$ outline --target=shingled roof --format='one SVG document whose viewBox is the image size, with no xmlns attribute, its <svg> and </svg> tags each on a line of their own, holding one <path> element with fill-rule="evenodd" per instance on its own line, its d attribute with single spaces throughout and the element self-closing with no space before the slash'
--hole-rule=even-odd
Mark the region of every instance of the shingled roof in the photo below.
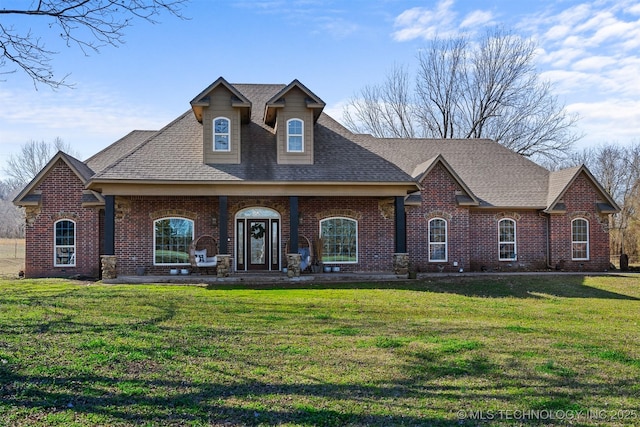
<svg viewBox="0 0 640 427">
<path fill-rule="evenodd" d="M 552 172 L 493 141 L 484 139 L 382 139 L 368 135 L 354 134 L 325 113 L 320 113 L 314 127 L 314 163 L 305 165 L 277 164 L 276 136 L 273 127 L 265 122 L 265 111 L 270 103 L 292 85 L 301 85 L 297 80 L 290 84 L 232 84 L 232 91 L 250 114 L 249 121 L 241 125 L 241 164 L 203 164 L 203 127 L 193 109 L 189 110 L 158 131 L 134 131 L 90 158 L 81 166 L 68 159 L 83 178 L 92 182 L 113 182 L 176 183 L 181 184 L 269 182 L 276 183 L 327 183 L 331 185 L 394 183 L 405 185 L 408 192 L 418 190 L 426 172 L 436 160 L 445 165 L 468 195 L 468 204 L 482 207 L 547 209 L 571 183 L 580 167 Z M 311 96 L 312 105 L 320 111 L 324 104 L 319 98 Z M 615 211 L 615 202 L 604 192 L 606 200 Z M 197 105 L 206 90 L 191 101 Z M 213 83 L 230 85 L 222 78 Z M 591 174 L 582 166 L 591 179 Z"/>
</svg>

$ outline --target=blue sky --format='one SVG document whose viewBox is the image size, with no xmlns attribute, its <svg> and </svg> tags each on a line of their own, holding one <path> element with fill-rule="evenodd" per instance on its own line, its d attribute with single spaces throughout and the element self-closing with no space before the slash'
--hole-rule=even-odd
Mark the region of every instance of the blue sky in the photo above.
<svg viewBox="0 0 640 427">
<path fill-rule="evenodd" d="M 194 0 L 183 9 L 188 21 L 162 15 L 158 26 L 138 21 L 126 31 L 126 44 L 116 48 L 109 46 L 87 56 L 75 46 L 66 47 L 43 19 L 1 16 L 2 24 L 30 28 L 42 37 L 49 49 L 59 51 L 52 62 L 58 76 L 68 74 L 74 88 L 53 90 L 42 85 L 35 89 L 31 79 L 19 72 L 0 76 L 0 133 L 0 170 L 5 158 L 30 139 L 52 141 L 56 136 L 71 144 L 83 160 L 134 129 L 159 129 L 190 108 L 189 101 L 221 75 L 231 83 L 288 83 L 297 78 L 327 103 L 325 111 L 340 121 L 344 104 L 364 85 L 380 83 L 395 63 L 415 68 L 417 53 L 431 37 L 477 32 L 498 24 L 524 36 L 534 38 L 540 46 L 536 64 L 542 77 L 554 82 L 556 94 L 569 111 L 581 114 L 578 130 L 585 135 L 576 148 L 611 142 L 623 144 L 640 141 L 640 2 L 628 0 L 501 0 L 373 1 L 319 0 L 221 1 Z M 0 0 L 0 7 L 7 8 L 26 3 L 20 0 Z"/>
</svg>

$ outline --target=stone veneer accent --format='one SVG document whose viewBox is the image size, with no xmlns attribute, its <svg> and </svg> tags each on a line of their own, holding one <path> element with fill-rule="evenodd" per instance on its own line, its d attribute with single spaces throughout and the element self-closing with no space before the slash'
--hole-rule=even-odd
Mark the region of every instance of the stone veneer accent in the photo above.
<svg viewBox="0 0 640 427">
<path fill-rule="evenodd" d="M 227 254 L 217 254 L 217 277 L 221 278 L 228 277 L 231 272 L 231 256 Z"/>
<path fill-rule="evenodd" d="M 408 275 L 409 271 L 409 253 L 393 253 L 393 268 L 394 274 L 399 275 Z"/>
<path fill-rule="evenodd" d="M 288 278 L 299 277 L 301 273 L 300 265 L 301 263 L 301 254 L 297 253 L 287 253 L 287 274 Z"/>
<path fill-rule="evenodd" d="M 117 278 L 117 257 L 113 255 L 101 255 L 100 257 L 101 261 L 102 279 L 113 279 Z"/>
</svg>

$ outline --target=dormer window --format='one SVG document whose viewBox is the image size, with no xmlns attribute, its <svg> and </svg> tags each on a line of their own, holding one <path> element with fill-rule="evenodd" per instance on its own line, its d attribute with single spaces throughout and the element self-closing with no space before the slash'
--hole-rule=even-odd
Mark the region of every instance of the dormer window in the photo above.
<svg viewBox="0 0 640 427">
<path fill-rule="evenodd" d="M 213 151 L 230 151 L 230 120 L 225 117 L 218 117 L 213 120 Z"/>
<path fill-rule="evenodd" d="M 304 124 L 302 120 L 293 118 L 287 121 L 287 152 L 304 152 L 304 138 L 303 136 Z"/>
</svg>

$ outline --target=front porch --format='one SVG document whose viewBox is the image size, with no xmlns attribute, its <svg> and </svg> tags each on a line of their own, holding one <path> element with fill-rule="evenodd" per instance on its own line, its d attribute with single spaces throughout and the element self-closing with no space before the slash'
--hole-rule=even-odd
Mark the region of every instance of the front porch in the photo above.
<svg viewBox="0 0 640 427">
<path fill-rule="evenodd" d="M 157 283 L 193 285 L 222 285 L 226 284 L 235 285 L 239 284 L 256 285 L 293 285 L 297 283 L 303 283 L 309 285 L 316 283 L 339 283 L 372 282 L 407 280 L 407 274 L 399 275 L 388 272 L 349 273 L 345 272 L 309 274 L 305 273 L 295 277 L 290 277 L 284 272 L 240 273 L 236 272 L 228 277 L 219 277 L 215 275 L 200 275 L 194 274 L 180 275 L 125 275 L 110 279 L 103 279 L 102 282 L 108 284 L 148 284 Z"/>
</svg>

